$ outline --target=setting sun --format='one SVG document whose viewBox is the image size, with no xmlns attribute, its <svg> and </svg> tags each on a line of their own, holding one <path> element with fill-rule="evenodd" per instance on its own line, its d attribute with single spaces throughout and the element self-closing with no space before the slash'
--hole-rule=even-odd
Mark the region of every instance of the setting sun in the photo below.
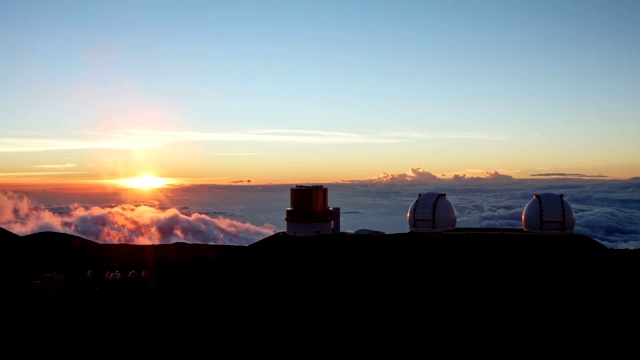
<svg viewBox="0 0 640 360">
<path fill-rule="evenodd" d="M 158 188 L 163 186 L 167 184 L 168 180 L 164 178 L 160 178 L 150 175 L 140 176 L 135 178 L 131 178 L 120 180 L 124 185 L 131 188 L 145 189 L 149 189 Z"/>
</svg>

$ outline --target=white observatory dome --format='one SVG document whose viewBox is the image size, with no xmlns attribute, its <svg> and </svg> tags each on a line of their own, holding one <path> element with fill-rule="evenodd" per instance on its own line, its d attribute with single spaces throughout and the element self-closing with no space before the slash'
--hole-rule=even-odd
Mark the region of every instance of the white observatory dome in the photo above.
<svg viewBox="0 0 640 360">
<path fill-rule="evenodd" d="M 572 233 L 575 226 L 575 214 L 570 204 L 564 200 L 562 194 L 549 193 L 535 194 L 525 208 L 522 215 L 522 221 L 524 230 L 534 232 L 567 233 Z"/>
<path fill-rule="evenodd" d="M 455 228 L 457 219 L 457 214 L 455 208 L 447 198 L 445 193 L 432 192 L 418 193 L 418 198 L 414 200 L 409 209 L 407 215 L 410 232 L 421 232 L 436 231 Z"/>
</svg>

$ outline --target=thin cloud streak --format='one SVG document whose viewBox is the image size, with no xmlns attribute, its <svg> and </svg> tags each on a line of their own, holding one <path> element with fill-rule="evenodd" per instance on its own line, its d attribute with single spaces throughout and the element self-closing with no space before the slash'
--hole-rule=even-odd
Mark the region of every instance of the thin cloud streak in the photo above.
<svg viewBox="0 0 640 360">
<path fill-rule="evenodd" d="M 39 168 L 51 169 L 66 168 L 75 167 L 79 165 L 75 164 L 68 163 L 68 164 L 49 165 L 36 165 L 32 167 Z"/>
<path fill-rule="evenodd" d="M 0 177 L 8 177 L 35 176 L 40 176 L 59 175 L 78 174 L 82 174 L 86 172 L 23 172 L 1 173 L 0 171 Z"/>
<path fill-rule="evenodd" d="M 147 138 L 152 138 L 164 143 L 175 142 L 206 141 L 224 141 L 239 142 L 243 141 L 252 142 L 277 142 L 300 143 L 329 144 L 384 143 L 395 143 L 408 141 L 407 139 L 370 136 L 365 136 L 357 134 L 337 132 L 313 131 L 291 130 L 267 130 L 264 129 L 245 132 L 199 132 L 189 131 L 179 132 L 140 130 L 133 130 L 128 133 Z"/>
<path fill-rule="evenodd" d="M 0 152 L 33 152 L 44 151 L 67 150 L 104 149 L 138 149 L 159 146 L 161 143 L 153 142 L 143 139 L 136 139 L 136 141 L 129 140 L 125 141 L 119 136 L 113 136 L 100 139 L 85 140 L 65 139 L 60 140 L 29 138 L 0 138 Z"/>
<path fill-rule="evenodd" d="M 202 142 L 206 141 L 227 142 L 276 142 L 299 143 L 328 144 L 368 144 L 408 142 L 406 138 L 387 137 L 386 135 L 374 136 L 365 136 L 358 134 L 338 132 L 291 130 L 274 130 L 263 129 L 244 132 L 213 132 L 179 131 L 133 130 L 108 135 L 100 134 L 87 134 L 94 137 L 90 140 L 78 139 L 9 138 L 0 138 L 0 152 L 28 152 L 66 150 L 101 149 L 140 149 L 157 147 L 176 142 Z"/>
<path fill-rule="evenodd" d="M 462 139 L 485 140 L 507 140 L 507 134 L 493 133 L 465 132 L 428 132 L 424 133 L 418 132 L 396 132 L 391 134 L 391 136 L 404 138 L 421 139 Z"/>
<path fill-rule="evenodd" d="M 537 174 L 530 174 L 530 176 L 539 177 L 569 177 L 590 178 L 604 178 L 608 176 L 600 174 L 596 175 L 591 175 L 576 173 L 539 173 Z"/>
<path fill-rule="evenodd" d="M 253 152 L 250 152 L 246 153 L 214 153 L 209 155 L 229 156 L 252 156 L 261 155 L 264 153 Z"/>
<path fill-rule="evenodd" d="M 507 135 L 494 133 L 454 132 L 429 133 L 405 132 L 366 135 L 342 132 L 316 131 L 290 129 L 286 130 L 278 129 L 257 129 L 244 132 L 212 132 L 188 131 L 134 130 L 111 134 L 84 133 L 92 139 L 54 139 L 32 138 L 0 138 L 0 152 L 30 152 L 64 150 L 107 149 L 122 149 L 126 150 L 152 148 L 178 142 L 205 142 L 210 141 L 223 142 L 271 142 L 321 144 L 377 144 L 409 142 L 416 139 L 460 139 L 483 140 L 505 140 Z M 52 165 L 43 165 L 43 167 L 55 167 Z"/>
</svg>

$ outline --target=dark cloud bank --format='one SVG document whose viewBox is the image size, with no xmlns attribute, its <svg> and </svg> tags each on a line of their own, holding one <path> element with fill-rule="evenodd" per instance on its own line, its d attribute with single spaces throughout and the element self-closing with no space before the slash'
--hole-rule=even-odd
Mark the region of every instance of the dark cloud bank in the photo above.
<svg viewBox="0 0 640 360">
<path fill-rule="evenodd" d="M 246 245 L 285 229 L 284 215 L 289 203 L 289 190 L 292 185 L 196 185 L 163 189 L 156 198 L 143 202 L 123 202 L 116 193 L 59 196 L 54 192 L 0 192 L 0 227 L 21 235 L 44 231 L 55 231 L 74 234 L 100 242 L 140 244 L 157 244 L 179 242 L 214 244 Z M 609 180 L 577 178 L 545 178 L 522 180 L 494 172 L 482 177 L 457 176 L 451 179 L 442 179 L 418 168 L 407 174 L 385 174 L 375 179 L 322 184 L 329 189 L 329 206 L 341 208 L 341 231 L 372 229 L 390 233 L 408 232 L 406 214 L 410 205 L 420 192 L 436 191 L 445 193 L 456 209 L 458 216 L 457 227 L 522 228 L 521 216 L 526 205 L 536 193 L 551 192 L 563 194 L 574 210 L 576 217 L 575 233 L 587 235 L 611 248 L 640 248 L 640 178 L 625 180 Z"/>
</svg>

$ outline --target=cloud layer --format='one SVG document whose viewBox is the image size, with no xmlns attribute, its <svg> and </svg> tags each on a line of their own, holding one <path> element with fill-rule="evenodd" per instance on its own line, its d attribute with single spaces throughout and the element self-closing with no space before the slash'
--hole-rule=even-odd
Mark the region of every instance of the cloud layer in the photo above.
<svg viewBox="0 0 640 360">
<path fill-rule="evenodd" d="M 0 194 L 0 226 L 17 234 L 22 235 L 44 231 L 54 231 L 73 234 L 98 242 L 146 245 L 147 244 L 162 244 L 178 242 L 213 244 L 246 245 L 273 234 L 277 228 L 268 224 L 258 226 L 222 217 L 212 217 L 197 213 L 185 215 L 175 208 L 161 209 L 149 204 L 124 204 L 108 207 L 71 205 L 52 209 L 47 209 L 33 202 L 23 194 L 7 192 Z"/>
<path fill-rule="evenodd" d="M 640 179 L 618 180 L 607 180 L 568 178 L 534 179 L 518 179 L 493 171 L 486 172 L 484 177 L 455 176 L 451 179 L 439 178 L 419 168 L 415 168 L 403 174 L 385 174 L 370 180 L 329 185 L 330 204 L 341 207 L 342 215 L 341 224 L 349 229 L 372 228 L 389 233 L 408 231 L 406 212 L 419 193 L 432 191 L 443 192 L 455 207 L 457 214 L 457 227 L 510 228 L 522 228 L 522 212 L 534 194 L 548 192 L 562 194 L 572 207 L 577 218 L 574 232 L 589 236 L 611 248 L 640 248 Z"/>
<path fill-rule="evenodd" d="M 93 195 L 73 194 L 74 200 L 83 204 L 65 202 L 69 195 L 50 192 L 34 192 L 30 193 L 0 192 L 0 226 L 20 235 L 49 230 L 76 234 L 96 241 L 137 244 L 152 244 L 178 242 L 247 245 L 286 228 L 284 217 L 286 208 L 290 205 L 290 185 L 259 186 L 253 185 L 194 185 L 168 188 L 156 200 L 114 201 L 115 194 Z M 575 212 L 576 222 L 574 232 L 589 236 L 611 248 L 640 248 L 640 178 L 624 180 L 574 179 L 563 178 L 522 180 L 494 171 L 487 171 L 484 177 L 459 176 L 448 179 L 439 178 L 419 168 L 415 168 L 404 174 L 385 174 L 370 180 L 324 184 L 329 190 L 329 207 L 341 207 L 341 231 L 352 232 L 362 229 L 371 229 L 389 233 L 408 232 L 407 211 L 420 192 L 436 191 L 445 193 L 457 211 L 457 228 L 522 228 L 522 212 L 534 194 L 549 192 L 563 194 Z"/>
</svg>

